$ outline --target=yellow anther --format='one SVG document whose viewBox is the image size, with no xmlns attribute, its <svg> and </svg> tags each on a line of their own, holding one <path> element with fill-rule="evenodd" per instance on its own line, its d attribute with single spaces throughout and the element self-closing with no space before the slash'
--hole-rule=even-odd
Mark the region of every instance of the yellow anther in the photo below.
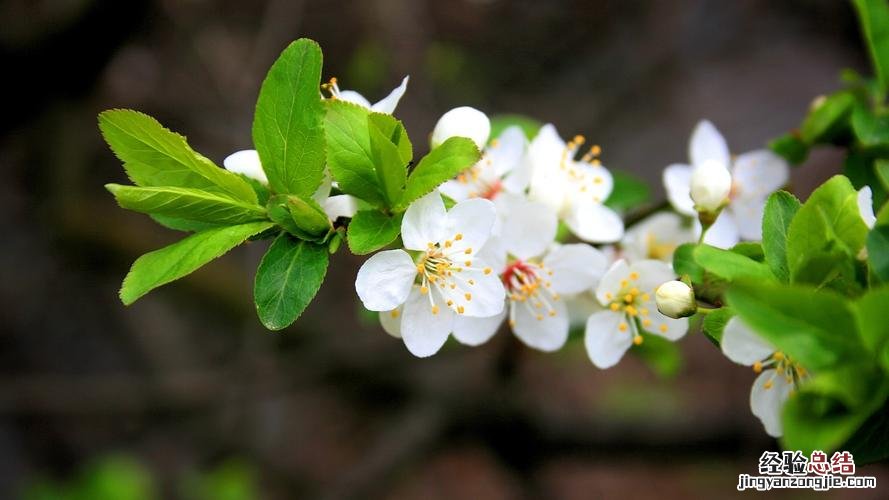
<svg viewBox="0 0 889 500">
<path fill-rule="evenodd" d="M 428 291 L 428 287 L 424 286 L 421 286 L 420 290 L 421 294 L 427 294 L 429 290 Z"/>
<path fill-rule="evenodd" d="M 630 291 L 629 293 L 633 295 L 639 295 L 640 293 L 639 289 L 635 287 L 633 287 Z"/>
<path fill-rule="evenodd" d="M 650 300 L 650 295 L 646 293 L 641 295 L 641 300 L 646 302 Z"/>
<path fill-rule="evenodd" d="M 633 317 L 637 315 L 637 310 L 632 305 L 628 305 L 625 309 L 626 312 L 629 316 Z"/>
<path fill-rule="evenodd" d="M 455 289 L 456 288 L 456 284 L 455 283 L 451 283 L 450 286 L 451 289 Z"/>
<path fill-rule="evenodd" d="M 639 275 L 636 271 L 630 273 L 629 278 L 632 280 L 637 280 L 639 279 Z"/>
<path fill-rule="evenodd" d="M 593 182 L 596 184 L 600 184 L 603 182 L 603 178 L 599 176 L 595 176 L 597 177 L 594 177 Z"/>
<path fill-rule="evenodd" d="M 578 145 L 582 145 L 585 141 L 585 137 L 581 135 L 577 135 L 576 134 L 572 140 L 572 142 Z"/>
<path fill-rule="evenodd" d="M 551 317 L 555 317 L 557 314 L 558 313 L 554 310 L 550 310 L 549 312 L 549 316 Z"/>
<path fill-rule="evenodd" d="M 627 286 L 628 284 L 628 280 L 624 279 L 625 280 L 621 280 L 620 285 L 621 288 L 623 288 Z"/>
<path fill-rule="evenodd" d="M 763 368 L 762 362 L 760 361 L 756 361 L 752 366 L 753 371 L 756 373 L 761 373 Z"/>
<path fill-rule="evenodd" d="M 471 279 L 469 279 L 468 282 L 469 285 L 474 285 L 475 283 L 475 281 Z"/>
<path fill-rule="evenodd" d="M 649 314 L 649 310 L 646 308 L 640 308 L 640 310 L 639 311 L 642 316 L 648 316 Z"/>
<path fill-rule="evenodd" d="M 778 352 L 773 353 L 772 358 L 779 362 L 785 360 L 785 355 L 780 351 L 776 351 Z"/>
<path fill-rule="evenodd" d="M 662 333 L 666 333 L 668 329 L 667 325 L 665 324 L 661 324 L 659 327 L 659 331 Z"/>
<path fill-rule="evenodd" d="M 396 309 L 397 310 L 393 310 L 390 312 L 390 316 L 393 318 L 395 318 L 399 317 L 400 312 Z"/>
<path fill-rule="evenodd" d="M 467 301 L 471 301 L 472 297 L 471 293 L 465 293 L 464 296 Z"/>
<path fill-rule="evenodd" d="M 537 314 L 536 317 L 536 318 L 538 321 L 542 321 L 544 318 L 545 317 L 541 314 Z"/>
<path fill-rule="evenodd" d="M 492 269 L 490 268 L 484 268 L 483 272 L 484 272 L 485 275 L 489 275 L 492 271 Z"/>
<path fill-rule="evenodd" d="M 433 249 L 435 246 L 435 244 L 431 242 L 430 242 L 426 244 L 429 249 Z"/>
<path fill-rule="evenodd" d="M 472 265 L 472 261 L 470 260 L 466 260 L 464 263 L 467 267 Z"/>
<path fill-rule="evenodd" d="M 628 304 L 633 302 L 635 298 L 632 294 L 628 294 L 624 296 L 624 301 Z"/>
<path fill-rule="evenodd" d="M 444 245 L 446 249 L 447 248 L 450 248 L 452 245 L 453 244 L 452 241 L 448 240 L 446 240 Z"/>
<path fill-rule="evenodd" d="M 628 327 L 627 323 L 623 322 L 620 322 L 618 326 L 619 331 L 623 332 L 627 331 Z"/>
<path fill-rule="evenodd" d="M 646 328 L 650 326 L 652 323 L 653 322 L 649 319 L 644 319 L 642 322 L 642 326 Z"/>
<path fill-rule="evenodd" d="M 447 303 L 448 306 L 453 306 L 454 303 L 453 300 L 448 300 Z"/>
<path fill-rule="evenodd" d="M 610 308 L 611 310 L 616 312 L 620 310 L 620 305 L 617 303 L 611 303 Z"/>
<path fill-rule="evenodd" d="M 633 339 L 633 343 L 636 345 L 638 345 L 642 344 L 643 340 L 643 336 L 636 334 Z"/>
<path fill-rule="evenodd" d="M 463 237 L 462 233 L 457 233 L 454 238 L 457 241 L 459 241 L 463 239 Z"/>
<path fill-rule="evenodd" d="M 425 268 L 424 264 L 420 263 L 422 264 L 417 264 L 416 268 L 417 268 L 418 273 L 423 273 L 425 272 Z"/>
<path fill-rule="evenodd" d="M 764 383 L 764 387 L 765 389 L 769 389 L 772 388 L 773 384 L 773 380 L 769 380 Z"/>
<path fill-rule="evenodd" d="M 437 305 L 433 305 L 431 308 L 432 314 L 435 315 L 439 313 L 439 308 Z"/>
<path fill-rule="evenodd" d="M 613 298 L 613 294 L 609 292 L 606 292 L 605 297 L 607 300 L 611 300 Z"/>
<path fill-rule="evenodd" d="M 467 254 L 467 255 L 472 253 L 472 249 L 473 248 L 469 247 L 465 249 L 464 253 Z"/>
<path fill-rule="evenodd" d="M 509 320 L 508 323 L 510 327 L 514 327 L 516 324 L 517 323 L 513 320 Z"/>
<path fill-rule="evenodd" d="M 590 152 L 593 156 L 597 156 L 601 154 L 601 147 L 598 145 L 594 145 L 590 148 Z"/>
<path fill-rule="evenodd" d="M 464 307 L 465 306 L 458 306 L 457 309 L 457 311 L 459 314 L 463 314 L 465 310 Z"/>
</svg>

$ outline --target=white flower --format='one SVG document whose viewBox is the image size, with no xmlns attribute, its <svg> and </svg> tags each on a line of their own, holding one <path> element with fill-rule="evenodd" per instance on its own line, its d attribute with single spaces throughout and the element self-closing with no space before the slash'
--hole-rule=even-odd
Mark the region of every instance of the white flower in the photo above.
<svg viewBox="0 0 889 500">
<path fill-rule="evenodd" d="M 694 291 L 686 283 L 676 280 L 663 283 L 656 289 L 655 295 L 658 311 L 667 316 L 673 318 L 680 318 L 690 316 L 696 312 L 697 308 Z"/>
<path fill-rule="evenodd" d="M 707 160 L 693 168 L 690 181 L 690 196 L 695 203 L 696 210 L 715 213 L 727 202 L 732 185 L 732 178 L 726 166 L 717 160 Z"/>
<path fill-rule="evenodd" d="M 596 289 L 596 298 L 606 309 L 591 315 L 586 322 L 585 344 L 588 355 L 596 366 L 603 369 L 615 365 L 632 344 L 642 343 L 641 329 L 674 341 L 684 336 L 688 328 L 688 318 L 675 319 L 665 316 L 658 311 L 654 299 L 655 290 L 663 283 L 672 280 L 675 275 L 668 264 L 655 260 L 644 260 L 628 265 L 625 260 L 618 260 L 603 276 Z"/>
<path fill-rule="evenodd" d="M 738 317 L 732 317 L 725 326 L 721 342 L 721 349 L 728 358 L 737 363 L 747 366 L 752 366 L 754 371 L 759 374 L 753 384 L 750 396 L 750 404 L 752 412 L 762 423 L 770 436 L 779 437 L 783 434 L 781 415 L 784 404 L 794 389 L 808 377 L 806 370 L 782 352 L 777 350 L 758 335 Z"/>
<path fill-rule="evenodd" d="M 376 103 L 372 104 L 363 96 L 358 92 L 351 90 L 340 90 L 338 83 L 336 78 L 332 78 L 327 84 L 321 85 L 324 89 L 330 92 L 332 98 L 350 102 L 379 113 L 389 114 L 393 114 L 401 98 L 406 91 L 409 80 L 409 76 L 405 76 L 400 85 L 393 90 L 384 98 Z"/>
<path fill-rule="evenodd" d="M 869 229 L 871 229 L 875 226 L 876 219 L 873 208 L 872 193 L 870 186 L 863 186 L 858 192 L 857 201 L 860 215 Z"/>
<path fill-rule="evenodd" d="M 624 256 L 631 262 L 646 259 L 656 259 L 671 263 L 675 249 L 682 244 L 695 241 L 695 237 L 692 226 L 684 222 L 682 217 L 672 212 L 658 212 L 629 228 L 621 242 L 621 250 Z"/>
<path fill-rule="evenodd" d="M 333 183 L 329 173 L 326 169 L 321 184 L 311 198 L 318 203 L 331 221 L 335 221 L 338 217 L 352 217 L 358 211 L 357 200 L 351 195 L 341 195 L 329 196 Z M 224 159 L 223 164 L 226 169 L 232 172 L 244 175 L 267 185 L 268 181 L 261 164 L 260 159 L 256 150 L 242 150 L 233 153 Z"/>
<path fill-rule="evenodd" d="M 703 168 L 718 171 L 714 166 L 718 164 L 729 172 L 732 182 L 728 196 L 729 202 L 704 237 L 706 243 L 722 248 L 731 247 L 741 239 L 750 240 L 760 240 L 762 215 L 767 197 L 786 183 L 789 177 L 789 167 L 782 158 L 768 150 L 758 150 L 742 154 L 732 161 L 724 138 L 709 121 L 704 120 L 697 125 L 690 140 L 689 151 L 691 165 L 675 164 L 668 166 L 663 173 L 663 181 L 671 204 L 681 214 L 696 216 L 695 203 L 691 197 L 692 170 L 700 166 L 711 165 Z"/>
<path fill-rule="evenodd" d="M 490 136 L 491 126 L 489 118 L 483 112 L 468 106 L 462 106 L 450 110 L 441 116 L 435 126 L 430 139 L 431 147 L 435 148 L 450 138 L 456 136 L 469 138 L 475 142 L 479 149 L 484 148 Z"/>
<path fill-rule="evenodd" d="M 489 238 L 496 215 L 493 204 L 489 200 L 473 199 L 461 202 L 447 211 L 437 190 L 412 203 L 405 213 L 402 224 L 402 239 L 405 249 L 418 253 L 415 259 L 405 250 L 391 250 L 376 253 L 361 266 L 356 279 L 356 290 L 365 307 L 373 311 L 389 311 L 390 319 L 401 318 L 397 329 L 390 324 L 386 329 L 390 333 L 400 335 L 410 352 L 419 357 L 430 356 L 439 350 L 453 329 L 455 318 L 459 316 L 488 317 L 503 313 L 505 292 L 503 285 L 491 267 L 475 255 Z"/>
<path fill-rule="evenodd" d="M 526 157 L 527 140 L 520 127 L 509 127 L 486 147 L 480 160 L 473 167 L 440 186 L 441 192 L 458 202 L 475 197 L 491 200 L 496 206 L 498 217 L 493 233 L 508 245 L 506 250 L 515 255 L 530 257 L 539 256 L 552 243 L 557 230 L 558 220 L 554 212 L 545 205 L 527 200 L 524 194 L 529 182 L 530 170 Z"/>
<path fill-rule="evenodd" d="M 598 160 L 599 148 L 595 145 L 581 159 L 575 159 L 576 153 L 585 140 L 579 135 L 566 144 L 559 136 L 554 126 L 548 124 L 542 127 L 529 146 L 528 155 L 532 170 L 530 184 L 529 197 L 550 207 L 566 224 L 576 236 L 585 241 L 597 243 L 615 242 L 623 236 L 624 226 L 619 215 L 603 204 L 613 189 L 613 180 L 611 174 Z"/>
<path fill-rule="evenodd" d="M 492 337 L 507 316 L 512 330 L 521 341 L 530 347 L 545 351 L 554 351 L 562 347 L 568 338 L 570 319 L 564 298 L 579 294 L 592 288 L 604 273 L 607 264 L 605 256 L 592 246 L 584 244 L 554 245 L 541 256 L 527 257 L 510 257 L 501 249 L 492 252 L 487 246 L 483 252 L 497 267 L 500 277 L 506 288 L 507 308 L 502 314 L 489 318 L 459 317 L 455 322 L 454 335 L 460 342 L 470 345 L 479 345 Z"/>
</svg>

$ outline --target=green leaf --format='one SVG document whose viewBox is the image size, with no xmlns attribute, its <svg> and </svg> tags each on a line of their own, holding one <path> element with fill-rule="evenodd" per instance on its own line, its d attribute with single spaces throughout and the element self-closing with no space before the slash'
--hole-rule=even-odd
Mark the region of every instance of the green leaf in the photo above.
<svg viewBox="0 0 889 500">
<path fill-rule="evenodd" d="M 218 227 L 226 225 L 178 218 L 155 214 L 150 214 L 151 218 L 160 225 L 173 230 L 187 232 L 195 232 Z"/>
<path fill-rule="evenodd" d="M 810 261 L 819 260 L 829 263 L 837 254 L 837 247 L 852 257 L 856 256 L 865 243 L 867 228 L 860 215 L 857 202 L 857 193 L 845 176 L 835 176 L 815 190 L 809 198 L 796 213 L 788 229 L 786 251 L 791 280 L 795 282 L 802 276 Z M 805 281 L 817 284 L 812 278 L 815 274 L 810 266 L 806 273 L 808 277 Z M 822 275 L 826 279 L 834 270 L 828 267 Z"/>
<path fill-rule="evenodd" d="M 391 243 L 399 236 L 403 214 L 397 214 L 390 216 L 374 210 L 363 210 L 356 213 L 349 224 L 347 236 L 349 248 L 352 253 L 359 255 L 364 255 L 380 249 Z"/>
<path fill-rule="evenodd" d="M 876 410 L 871 415 L 858 429 L 841 448 L 853 454 L 857 464 L 866 464 L 889 459 L 889 406 L 884 403 L 883 407 Z"/>
<path fill-rule="evenodd" d="M 871 289 L 856 301 L 854 310 L 863 345 L 878 357 L 883 350 L 889 346 L 889 324 L 886 320 L 886 312 L 889 308 L 889 285 L 884 287 Z M 889 373 L 889 365 L 883 368 Z"/>
<path fill-rule="evenodd" d="M 328 154 L 328 165 L 342 192 L 353 195 L 377 207 L 386 208 L 385 198 L 379 186 L 370 141 L 368 126 L 369 111 L 362 107 L 342 100 L 326 100 L 325 132 Z"/>
<path fill-rule="evenodd" d="M 889 191 L 889 160 L 883 159 L 877 159 L 874 166 L 875 174 L 878 180 L 884 191 Z"/>
<path fill-rule="evenodd" d="M 860 145 L 864 149 L 869 150 L 886 151 L 889 147 L 889 117 L 885 116 L 877 116 L 869 109 L 863 105 L 856 105 L 851 116 L 851 123 L 853 131 Z"/>
<path fill-rule="evenodd" d="M 872 272 L 878 277 L 881 282 L 889 282 L 889 226 L 884 225 L 873 228 L 869 233 L 867 237 L 866 244 L 869 264 Z"/>
<path fill-rule="evenodd" d="M 126 186 L 108 183 L 105 187 L 114 195 L 119 205 L 123 208 L 143 213 L 217 224 L 236 224 L 265 219 L 265 210 L 257 205 L 236 200 L 224 195 L 194 189 L 171 187 L 148 187 Z"/>
<path fill-rule="evenodd" d="M 694 251 L 697 245 L 692 243 L 685 243 L 676 248 L 673 257 L 673 267 L 678 276 L 688 275 L 693 283 L 699 283 L 703 281 L 704 277 L 704 270 L 697 262 L 694 257 Z"/>
<path fill-rule="evenodd" d="M 880 206 L 886 201 L 886 192 L 883 186 L 883 182 L 880 178 L 880 172 L 878 166 L 883 160 L 876 160 L 870 155 L 874 153 L 881 154 L 872 150 L 871 154 L 866 154 L 856 151 L 850 150 L 843 164 L 843 172 L 849 179 L 855 189 L 858 190 L 866 186 L 871 186 L 874 206 Z"/>
<path fill-rule="evenodd" d="M 845 91 L 841 91 L 819 100 L 801 124 L 800 133 L 800 138 L 809 145 L 820 143 L 829 142 L 841 131 L 847 127 L 848 118 L 855 100 L 853 95 Z"/>
<path fill-rule="evenodd" d="M 726 324 L 734 315 L 734 311 L 727 307 L 723 307 L 707 313 L 704 317 L 703 326 L 703 331 L 707 336 L 718 344 L 721 344 L 722 335 Z"/>
<path fill-rule="evenodd" d="M 251 203 L 257 203 L 256 195 L 250 185 L 239 176 L 217 166 L 208 159 L 191 149 L 184 137 L 168 130 L 152 117 L 132 110 L 116 109 L 103 112 L 99 115 L 99 125 L 104 138 L 116 155 L 123 163 L 129 178 L 137 185 L 147 187 L 167 186 L 197 189 L 227 195 L 235 199 Z"/>
<path fill-rule="evenodd" d="M 853 2 L 856 8 L 861 26 L 868 49 L 881 89 L 885 92 L 889 85 L 889 5 L 883 0 L 854 0 Z"/>
<path fill-rule="evenodd" d="M 800 139 L 798 135 L 793 133 L 788 133 L 769 142 L 768 146 L 772 151 L 781 156 L 792 165 L 799 165 L 805 161 L 808 155 L 809 149 L 808 145 Z"/>
<path fill-rule="evenodd" d="M 153 289 L 185 276 L 240 244 L 250 237 L 273 227 L 271 222 L 255 222 L 241 225 L 222 227 L 199 232 L 171 245 L 144 255 L 137 259 L 124 280 L 120 293 L 120 298 L 125 305 L 129 305 Z"/>
<path fill-rule="evenodd" d="M 728 289 L 726 297 L 730 306 L 747 324 L 775 346 L 801 362 L 806 369 L 814 371 L 831 367 L 841 361 L 855 359 L 864 351 L 856 330 L 856 324 L 850 306 L 843 297 L 830 291 L 794 285 L 786 285 L 755 281 L 746 281 L 735 284 Z"/>
<path fill-rule="evenodd" d="M 393 116 L 388 114 L 374 112 L 369 114 L 369 121 L 375 125 L 391 142 L 397 146 L 399 156 L 403 165 L 408 165 L 413 158 L 413 152 L 412 145 L 403 124 Z"/>
<path fill-rule="evenodd" d="M 731 282 L 737 279 L 759 279 L 767 282 L 774 280 L 774 276 L 766 265 L 743 255 L 727 250 L 721 249 L 707 245 L 698 245 L 694 252 L 694 258 L 705 270 L 727 281 Z"/>
<path fill-rule="evenodd" d="M 407 178 L 407 170 L 408 162 L 403 161 L 402 154 L 397 145 L 392 142 L 391 132 L 387 133 L 378 126 L 379 122 L 386 128 L 386 123 L 380 118 L 374 119 L 374 115 L 369 115 L 368 120 L 369 139 L 378 181 L 389 207 L 396 205 L 400 199 L 404 190 Z M 398 131 L 397 127 L 392 127 L 392 131 Z"/>
<path fill-rule="evenodd" d="M 417 166 L 409 176 L 404 194 L 398 208 L 405 209 L 410 203 L 432 191 L 444 182 L 452 178 L 473 165 L 479 160 L 481 154 L 473 141 L 463 137 L 451 137 L 420 160 Z"/>
<path fill-rule="evenodd" d="M 542 126 L 542 122 L 526 116 L 515 114 L 502 114 L 490 116 L 491 126 L 490 138 L 498 138 L 508 128 L 512 126 L 519 126 L 530 141 L 535 137 Z"/>
<path fill-rule="evenodd" d="M 650 197 L 650 189 L 647 183 L 640 179 L 628 173 L 613 170 L 612 174 L 614 182 L 614 188 L 604 204 L 618 211 L 627 211 L 640 206 L 649 201 Z"/>
<path fill-rule="evenodd" d="M 307 197 L 311 196 L 322 182 L 325 163 L 325 148 L 323 122 L 325 113 L 320 92 L 320 79 L 322 63 L 322 53 L 317 43 L 307 39 L 300 39 L 290 44 L 272 66 L 263 82 L 256 105 L 253 126 L 253 139 L 271 188 L 279 194 L 289 193 Z"/>
<path fill-rule="evenodd" d="M 853 435 L 856 431 L 867 419 L 870 413 L 863 411 L 851 411 L 839 402 L 815 393 L 807 392 L 804 385 L 800 392 L 785 403 L 783 411 L 783 430 L 782 445 L 785 449 L 800 450 L 808 456 L 815 449 L 830 452 L 839 449 L 842 444 Z"/>
<path fill-rule="evenodd" d="M 280 330 L 293 323 L 316 295 L 325 277 L 329 259 L 327 246 L 295 239 L 286 233 L 281 233 L 274 241 L 262 259 L 257 270 L 254 289 L 254 295 L 258 316 L 265 327 L 271 330 Z"/>
<path fill-rule="evenodd" d="M 295 195 L 287 195 L 287 201 L 290 212 L 297 227 L 311 235 L 318 236 L 326 234 L 331 228 L 331 223 L 326 214 L 319 204 L 313 198 L 301 198 Z"/>
<path fill-rule="evenodd" d="M 776 277 L 786 283 L 789 279 L 789 274 L 786 251 L 788 232 L 791 221 L 801 205 L 798 199 L 786 191 L 779 191 L 772 194 L 768 199 L 764 209 L 762 228 L 762 246 L 766 262 Z"/>
<path fill-rule="evenodd" d="M 758 242 L 739 242 L 729 249 L 732 252 L 741 255 L 758 262 L 764 262 L 764 252 L 762 244 Z"/>
</svg>

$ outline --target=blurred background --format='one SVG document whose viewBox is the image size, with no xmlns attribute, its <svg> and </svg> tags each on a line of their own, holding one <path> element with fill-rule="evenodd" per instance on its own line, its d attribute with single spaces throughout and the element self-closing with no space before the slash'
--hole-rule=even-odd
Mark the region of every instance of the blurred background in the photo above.
<svg viewBox="0 0 889 500">
<path fill-rule="evenodd" d="M 265 71 L 290 40 L 308 36 L 322 44 L 325 74 L 377 101 L 409 73 L 411 84 L 397 111 L 420 153 L 439 114 L 464 103 L 491 113 L 518 113 L 555 123 L 564 137 L 580 132 L 603 147 L 604 164 L 645 177 L 661 199 L 660 170 L 671 162 L 685 162 L 689 133 L 701 117 L 715 121 L 736 154 L 755 148 L 799 123 L 814 96 L 836 89 L 841 68 L 870 72 L 850 5 L 838 0 L 656 1 L 369 0 L 358 2 L 157 0 L 12 0 L 0 2 L 0 48 L 6 96 L 0 118 L 0 225 L 2 229 L 0 307 L 0 498 L 184 498 L 188 499 L 387 498 L 461 498 L 721 497 L 735 495 L 738 473 L 756 474 L 759 454 L 776 446 L 749 410 L 748 396 L 754 373 L 725 359 L 701 334 L 681 340 L 682 363 L 664 377 L 633 355 L 606 373 L 594 368 L 576 339 L 555 355 L 527 349 L 505 331 L 478 349 L 451 344 L 431 359 L 417 360 L 360 308 L 353 290 L 354 275 L 362 259 L 339 252 L 317 299 L 293 327 L 275 334 L 262 329 L 252 308 L 252 275 L 266 243 L 252 243 L 125 309 L 116 298 L 120 282 L 135 257 L 181 237 L 117 206 L 102 184 L 126 181 L 122 168 L 102 141 L 95 122 L 98 111 L 115 107 L 137 108 L 187 136 L 193 147 L 219 163 L 231 151 L 249 147 L 253 105 Z M 793 189 L 802 196 L 841 167 L 841 155 L 821 150 L 792 175 Z M 887 487 L 889 470 L 885 464 L 858 468 Z M 829 498 L 852 498 L 852 492 L 833 491 Z"/>
</svg>

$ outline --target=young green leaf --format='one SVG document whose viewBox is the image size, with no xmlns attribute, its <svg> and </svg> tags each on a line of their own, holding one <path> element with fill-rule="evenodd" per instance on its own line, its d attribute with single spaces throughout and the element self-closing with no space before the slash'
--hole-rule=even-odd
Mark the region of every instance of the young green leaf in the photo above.
<svg viewBox="0 0 889 500">
<path fill-rule="evenodd" d="M 734 316 L 734 312 L 729 307 L 723 307 L 707 313 L 704 317 L 703 326 L 703 330 L 706 335 L 717 344 L 721 343 L 724 329 L 729 319 Z"/>
<path fill-rule="evenodd" d="M 853 131 L 861 147 L 869 151 L 876 150 L 882 152 L 889 150 L 889 117 L 885 116 L 877 116 L 867 107 L 859 104 L 855 106 L 851 116 L 851 123 Z"/>
<path fill-rule="evenodd" d="M 697 245 L 690 243 L 685 243 L 676 248 L 673 255 L 673 267 L 678 276 L 688 275 L 693 283 L 700 283 L 704 278 L 704 269 L 697 262 L 694 257 L 694 251 Z"/>
<path fill-rule="evenodd" d="M 481 154 L 473 141 L 464 137 L 451 137 L 434 149 L 419 162 L 408 178 L 404 194 L 397 208 L 405 209 L 410 203 L 434 190 L 442 183 L 452 178 L 473 165 L 479 160 Z"/>
<path fill-rule="evenodd" d="M 287 195 L 287 202 L 293 219 L 297 227 L 309 234 L 317 236 L 322 236 L 328 232 L 331 228 L 331 223 L 323 209 L 311 198 L 304 198 L 294 195 Z"/>
<path fill-rule="evenodd" d="M 801 205 L 798 199 L 786 191 L 779 191 L 774 193 L 769 197 L 764 209 L 762 227 L 763 241 L 762 246 L 766 262 L 776 277 L 786 283 L 789 279 L 789 273 L 786 254 L 787 234 L 791 221 Z"/>
<path fill-rule="evenodd" d="M 889 5 L 883 0 L 852 0 L 857 10 L 864 36 L 881 89 L 885 92 L 889 87 Z"/>
<path fill-rule="evenodd" d="M 407 180 L 407 162 L 403 161 L 397 145 L 391 141 L 391 132 L 387 135 L 377 124 L 381 119 L 373 119 L 373 113 L 368 118 L 368 127 L 370 144 L 379 185 L 383 192 L 388 206 L 395 206 L 401 198 Z"/>
<path fill-rule="evenodd" d="M 257 205 L 236 200 L 224 195 L 194 189 L 171 187 L 143 187 L 108 184 L 104 186 L 114 195 L 119 205 L 123 208 L 143 213 L 216 224 L 237 224 L 266 219 L 265 209 Z"/>
<path fill-rule="evenodd" d="M 640 179 L 628 173 L 613 170 L 612 173 L 614 183 L 612 192 L 604 204 L 618 211 L 627 211 L 640 206 L 649 201 L 650 197 L 650 190 L 647 183 Z"/>
<path fill-rule="evenodd" d="M 269 71 L 262 85 L 256 106 L 253 125 L 253 139 L 271 188 L 279 194 L 289 193 L 309 197 L 322 182 L 325 163 L 325 148 L 323 122 L 325 112 L 319 88 L 322 63 L 322 53 L 317 43 L 307 39 L 301 39 L 292 43 L 285 49 Z"/>
<path fill-rule="evenodd" d="M 820 100 L 812 109 L 801 125 L 800 132 L 800 138 L 810 145 L 819 143 L 828 142 L 843 129 L 848 127 L 848 121 L 855 99 L 853 95 L 845 91 L 840 91 Z"/>
<path fill-rule="evenodd" d="M 214 228 L 226 225 L 227 224 L 221 224 L 197 221 L 166 216 L 155 214 L 148 215 L 156 222 L 162 226 L 173 230 L 187 232 L 196 232 Z"/>
<path fill-rule="evenodd" d="M 850 256 L 856 256 L 864 245 L 867 232 L 867 227 L 860 216 L 857 200 L 857 193 L 847 178 L 842 176 L 835 176 L 815 190 L 807 201 L 799 209 L 791 222 L 787 232 L 786 255 L 791 281 L 796 282 L 804 270 L 808 269 L 806 282 L 812 283 L 813 276 L 809 262 L 819 259 L 821 255 L 835 255 L 837 246 Z M 827 278 L 832 269 L 826 269 L 823 278 Z"/>
<path fill-rule="evenodd" d="M 413 158 L 413 151 L 411 142 L 401 121 L 388 114 L 372 112 L 368 116 L 369 122 L 373 123 L 391 142 L 397 146 L 399 156 L 403 165 L 408 165 Z"/>
<path fill-rule="evenodd" d="M 867 247 L 868 261 L 872 272 L 878 277 L 881 282 L 885 283 L 889 282 L 889 226 L 877 226 L 868 234 L 866 243 Z"/>
<path fill-rule="evenodd" d="M 348 245 L 351 252 L 358 255 L 364 255 L 380 249 L 394 241 L 400 233 L 403 214 L 388 215 L 374 210 L 363 210 L 356 213 L 348 225 L 347 239 Z"/>
<path fill-rule="evenodd" d="M 139 186 L 151 187 L 168 186 L 196 189 L 228 195 L 235 199 L 251 203 L 257 203 L 256 195 L 248 183 L 239 176 L 217 166 L 208 159 L 191 149 L 184 137 L 165 128 L 154 118 L 132 110 L 116 109 L 102 112 L 99 116 L 99 126 L 106 141 L 119 159 L 124 163 L 124 167 L 130 179 Z"/>
<path fill-rule="evenodd" d="M 854 310 L 863 345 L 878 358 L 883 350 L 889 347 L 889 324 L 886 320 L 886 312 L 889 307 L 889 285 L 878 288 L 871 289 L 856 301 Z M 885 367 L 888 372 L 889 367 Z"/>
<path fill-rule="evenodd" d="M 768 146 L 772 151 L 781 156 L 792 165 L 798 165 L 804 162 L 808 156 L 809 146 L 799 138 L 798 134 L 792 133 L 788 133 L 769 142 Z"/>
<path fill-rule="evenodd" d="M 813 371 L 828 368 L 843 360 L 857 359 L 864 351 L 856 330 L 856 323 L 849 303 L 841 296 L 830 291 L 793 285 L 784 285 L 759 281 L 746 281 L 732 285 L 726 295 L 729 304 L 743 321 L 774 345 L 795 359 L 799 360 L 806 369 Z"/>
<path fill-rule="evenodd" d="M 764 262 L 764 252 L 762 244 L 759 242 L 748 241 L 748 242 L 740 242 L 736 244 L 729 249 L 732 252 L 746 257 L 757 262 Z"/>
<path fill-rule="evenodd" d="M 765 281 L 773 281 L 774 277 L 768 267 L 762 263 L 740 254 L 707 245 L 698 245 L 694 252 L 695 261 L 708 272 L 730 282 L 739 279 L 757 279 Z"/>
<path fill-rule="evenodd" d="M 176 243 L 144 255 L 137 259 L 124 280 L 120 293 L 120 298 L 125 305 L 129 305 L 153 289 L 187 275 L 242 243 L 250 237 L 273 227 L 271 222 L 254 222 L 246 224 L 210 229 L 193 234 Z"/>
<path fill-rule="evenodd" d="M 325 277 L 329 259 L 327 246 L 295 239 L 286 233 L 282 233 L 274 241 L 262 259 L 257 270 L 254 289 L 254 295 L 258 316 L 265 327 L 271 330 L 280 330 L 293 323 L 316 295 Z"/>
<path fill-rule="evenodd" d="M 325 134 L 328 152 L 328 164 L 333 178 L 337 180 L 339 187 L 344 193 L 353 195 L 377 207 L 387 208 L 384 196 L 379 186 L 370 141 L 368 126 L 369 111 L 355 104 L 340 100 L 326 100 Z"/>
</svg>

